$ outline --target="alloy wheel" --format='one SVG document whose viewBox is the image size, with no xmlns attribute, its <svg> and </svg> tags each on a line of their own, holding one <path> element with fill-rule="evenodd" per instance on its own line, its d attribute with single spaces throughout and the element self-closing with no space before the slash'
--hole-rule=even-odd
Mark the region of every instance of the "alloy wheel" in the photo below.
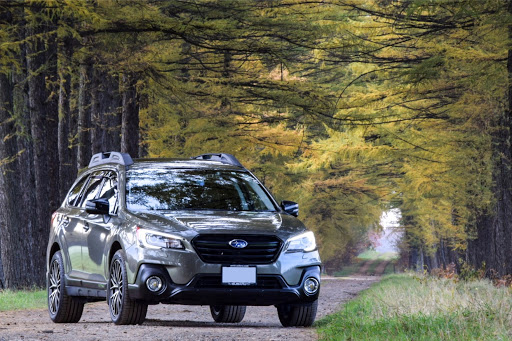
<svg viewBox="0 0 512 341">
<path fill-rule="evenodd" d="M 57 314 L 60 304 L 60 299 L 61 297 L 60 292 L 61 276 L 59 264 L 57 260 L 54 260 L 51 265 L 50 269 L 49 280 L 48 296 L 49 302 L 49 309 L 52 314 Z"/>
<path fill-rule="evenodd" d="M 118 317 L 121 312 L 123 297 L 123 286 L 122 267 L 119 260 L 115 259 L 111 265 L 110 284 L 110 297 L 109 299 L 111 312 L 113 316 Z"/>
</svg>

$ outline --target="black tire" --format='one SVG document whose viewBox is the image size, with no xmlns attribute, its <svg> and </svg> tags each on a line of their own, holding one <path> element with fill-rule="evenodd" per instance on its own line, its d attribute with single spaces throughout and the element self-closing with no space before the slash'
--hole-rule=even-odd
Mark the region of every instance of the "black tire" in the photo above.
<svg viewBox="0 0 512 341">
<path fill-rule="evenodd" d="M 246 310 L 246 306 L 219 305 L 211 305 L 210 308 L 211 314 L 215 322 L 222 323 L 238 323 L 242 321 L 245 315 Z"/>
<path fill-rule="evenodd" d="M 277 306 L 278 315 L 281 323 L 284 327 L 308 327 L 312 325 L 315 320 L 317 311 L 318 303 L 317 299 L 314 302 L 305 304 L 290 305 L 286 304 Z"/>
<path fill-rule="evenodd" d="M 145 319 L 148 305 L 142 302 L 129 299 L 128 284 L 126 270 L 126 257 L 123 250 L 118 250 L 113 257 L 111 263 L 109 273 L 109 278 L 107 288 L 107 298 L 111 319 L 116 325 L 142 324 Z"/>
<path fill-rule="evenodd" d="M 47 294 L 49 315 L 53 322 L 58 323 L 75 323 L 79 321 L 82 315 L 84 306 L 84 302 L 75 297 L 67 295 L 65 291 L 64 274 L 64 266 L 61 251 L 57 251 L 52 257 L 48 273 L 47 284 Z"/>
</svg>

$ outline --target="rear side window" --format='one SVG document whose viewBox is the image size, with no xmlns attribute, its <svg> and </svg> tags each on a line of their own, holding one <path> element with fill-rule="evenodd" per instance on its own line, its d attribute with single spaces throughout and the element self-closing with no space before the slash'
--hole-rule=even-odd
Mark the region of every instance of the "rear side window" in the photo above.
<svg viewBox="0 0 512 341">
<path fill-rule="evenodd" d="M 75 206 L 79 204 L 78 203 L 75 205 L 75 202 L 80 193 L 82 188 L 86 182 L 89 177 L 87 176 L 85 176 L 72 188 L 69 194 L 67 202 L 69 206 Z"/>
</svg>

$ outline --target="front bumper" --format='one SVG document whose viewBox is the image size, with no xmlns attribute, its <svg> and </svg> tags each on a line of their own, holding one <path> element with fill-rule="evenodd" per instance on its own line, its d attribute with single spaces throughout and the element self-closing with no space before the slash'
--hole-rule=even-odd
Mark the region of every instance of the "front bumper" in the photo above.
<svg viewBox="0 0 512 341">
<path fill-rule="evenodd" d="M 303 269 L 301 279 L 297 285 L 288 285 L 281 275 L 257 275 L 257 284 L 250 286 L 235 286 L 222 284 L 220 275 L 204 274 L 197 274 L 187 284 L 183 285 L 173 283 L 168 272 L 164 266 L 153 264 L 142 264 L 139 269 L 135 283 L 128 286 L 129 298 L 144 301 L 151 304 L 163 303 L 195 305 L 236 305 L 263 306 L 285 304 L 295 304 L 311 302 L 317 300 L 320 289 L 313 295 L 307 295 L 303 289 L 304 281 L 310 277 L 315 277 L 320 284 L 320 266 L 310 266 Z M 164 284 L 160 291 L 155 293 L 148 290 L 146 286 L 146 280 L 152 276 L 158 276 L 162 279 Z"/>
</svg>

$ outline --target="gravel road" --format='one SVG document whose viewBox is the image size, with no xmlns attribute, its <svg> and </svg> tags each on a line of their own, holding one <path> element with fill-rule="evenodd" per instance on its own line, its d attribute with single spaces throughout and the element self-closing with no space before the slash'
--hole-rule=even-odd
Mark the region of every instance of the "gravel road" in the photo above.
<svg viewBox="0 0 512 341">
<path fill-rule="evenodd" d="M 116 326 L 110 322 L 107 304 L 104 301 L 86 305 L 80 322 L 76 324 L 55 324 L 51 322 L 45 309 L 37 310 L 0 312 L 0 341 L 13 340 L 70 340 L 74 341 L 89 340 L 106 340 L 110 341 L 119 340 L 127 341 L 144 340 L 223 340 L 317 340 L 317 335 L 314 328 L 284 328 L 280 325 L 275 307 L 248 307 L 244 320 L 238 324 L 218 324 L 212 321 L 208 306 L 157 305 L 149 307 L 146 321 L 141 326 Z M 355 276 L 350 278 L 335 278 L 329 277 L 323 278 L 322 283 L 317 319 L 337 311 L 340 305 L 353 297 L 379 279 L 378 277 Z"/>
</svg>

